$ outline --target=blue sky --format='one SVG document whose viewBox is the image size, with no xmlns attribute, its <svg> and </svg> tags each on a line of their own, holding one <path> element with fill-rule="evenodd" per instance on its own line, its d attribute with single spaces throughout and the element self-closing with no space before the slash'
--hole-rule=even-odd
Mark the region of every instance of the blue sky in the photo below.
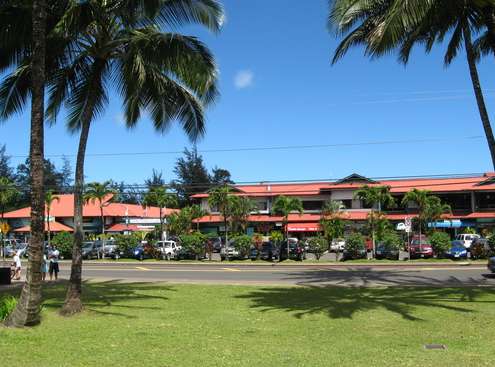
<svg viewBox="0 0 495 367">
<path fill-rule="evenodd" d="M 492 170 L 488 149 L 483 138 L 465 139 L 484 135 L 472 91 L 466 61 L 462 54 L 447 70 L 442 64 L 442 45 L 426 57 L 421 49 L 415 51 L 408 67 L 398 64 L 394 55 L 371 61 L 363 56 L 362 49 L 353 50 L 335 66 L 331 66 L 330 59 L 338 40 L 326 30 L 327 0 L 296 1 L 286 0 L 224 0 L 227 20 L 221 35 L 212 35 L 196 28 L 183 30 L 198 36 L 213 50 L 219 64 L 221 98 L 207 113 L 207 136 L 197 144 L 199 150 L 276 146 L 336 144 L 423 139 L 445 139 L 426 143 L 354 146 L 300 150 L 218 153 L 203 153 L 207 167 L 217 166 L 229 169 L 236 181 L 288 180 L 338 178 L 356 172 L 372 177 L 410 175 L 481 172 Z M 164 135 L 157 135 L 145 117 L 136 129 L 129 131 L 122 126 L 120 98 L 113 92 L 106 113 L 93 124 L 88 146 L 88 153 L 179 151 L 191 145 L 177 125 Z M 88 181 L 111 179 L 139 184 L 150 176 L 153 168 L 163 171 L 165 177 L 172 180 L 176 154 L 87 158 L 86 171 Z M 0 126 L 0 144 L 6 143 L 10 155 L 27 155 L 29 143 L 29 113 L 15 117 Z M 78 137 L 68 135 L 61 118 L 58 125 L 46 128 L 46 154 L 76 154 Z M 495 75 L 491 58 L 483 62 L 479 68 L 491 118 L 495 118 Z M 12 162 L 16 164 L 24 158 L 14 158 Z"/>
</svg>

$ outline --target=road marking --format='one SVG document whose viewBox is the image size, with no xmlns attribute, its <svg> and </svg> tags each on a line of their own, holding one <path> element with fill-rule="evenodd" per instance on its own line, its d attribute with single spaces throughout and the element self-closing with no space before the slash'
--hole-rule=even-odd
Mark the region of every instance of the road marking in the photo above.
<svg viewBox="0 0 495 367">
<path fill-rule="evenodd" d="M 235 272 L 240 272 L 241 270 L 233 268 L 222 268 L 223 270 Z"/>
<path fill-rule="evenodd" d="M 135 268 L 143 271 L 150 271 L 151 269 L 143 267 L 137 267 Z"/>
</svg>

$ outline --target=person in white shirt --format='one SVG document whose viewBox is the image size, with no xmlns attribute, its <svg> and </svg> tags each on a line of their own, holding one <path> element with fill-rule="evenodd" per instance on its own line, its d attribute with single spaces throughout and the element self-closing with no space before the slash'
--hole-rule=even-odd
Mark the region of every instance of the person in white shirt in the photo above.
<svg viewBox="0 0 495 367">
<path fill-rule="evenodd" d="M 20 280 L 21 276 L 22 265 L 21 262 L 19 251 L 16 251 L 13 259 L 15 266 L 14 279 L 16 280 Z"/>
<path fill-rule="evenodd" d="M 60 254 L 58 250 L 54 247 L 53 247 L 51 252 L 49 254 L 49 259 L 50 263 L 49 266 L 49 270 L 50 280 L 52 280 L 54 275 L 56 281 L 58 278 L 59 269 L 59 265 L 58 263 Z"/>
</svg>

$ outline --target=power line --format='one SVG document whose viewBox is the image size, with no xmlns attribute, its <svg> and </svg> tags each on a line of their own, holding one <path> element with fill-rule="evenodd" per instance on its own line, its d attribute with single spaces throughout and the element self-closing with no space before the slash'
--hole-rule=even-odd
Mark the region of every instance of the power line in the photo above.
<svg viewBox="0 0 495 367">
<path fill-rule="evenodd" d="M 299 145 L 275 146 L 250 147 L 236 148 L 210 149 L 200 150 L 197 152 L 202 154 L 209 153 L 225 153 L 242 152 L 265 151 L 290 150 L 303 150 L 329 148 L 338 148 L 368 146 L 393 145 L 400 144 L 415 144 L 430 143 L 449 142 L 463 140 L 476 140 L 483 139 L 483 136 L 477 135 L 475 136 L 441 138 L 429 138 L 379 141 L 339 143 L 331 144 Z M 148 152 L 126 152 L 104 153 L 88 153 L 85 157 L 112 157 L 135 156 L 171 155 L 180 154 L 184 151 L 152 151 Z M 47 154 L 44 158 L 52 158 L 75 157 L 75 154 Z M 12 155 L 11 158 L 25 158 L 30 157 L 27 155 Z"/>
</svg>

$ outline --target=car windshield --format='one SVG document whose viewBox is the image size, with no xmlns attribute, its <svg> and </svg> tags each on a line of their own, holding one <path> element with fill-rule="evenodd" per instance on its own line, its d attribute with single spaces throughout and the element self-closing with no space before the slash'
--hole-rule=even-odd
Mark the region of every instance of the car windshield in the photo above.
<svg viewBox="0 0 495 367">
<path fill-rule="evenodd" d="M 90 248 L 94 245 L 91 243 L 85 243 L 84 245 L 83 243 L 83 248 L 88 249 L 86 248 Z"/>
<path fill-rule="evenodd" d="M 412 241 L 412 245 L 429 245 L 431 244 L 426 241 L 427 240 L 422 239 L 421 241 L 419 240 L 414 240 Z"/>
</svg>

